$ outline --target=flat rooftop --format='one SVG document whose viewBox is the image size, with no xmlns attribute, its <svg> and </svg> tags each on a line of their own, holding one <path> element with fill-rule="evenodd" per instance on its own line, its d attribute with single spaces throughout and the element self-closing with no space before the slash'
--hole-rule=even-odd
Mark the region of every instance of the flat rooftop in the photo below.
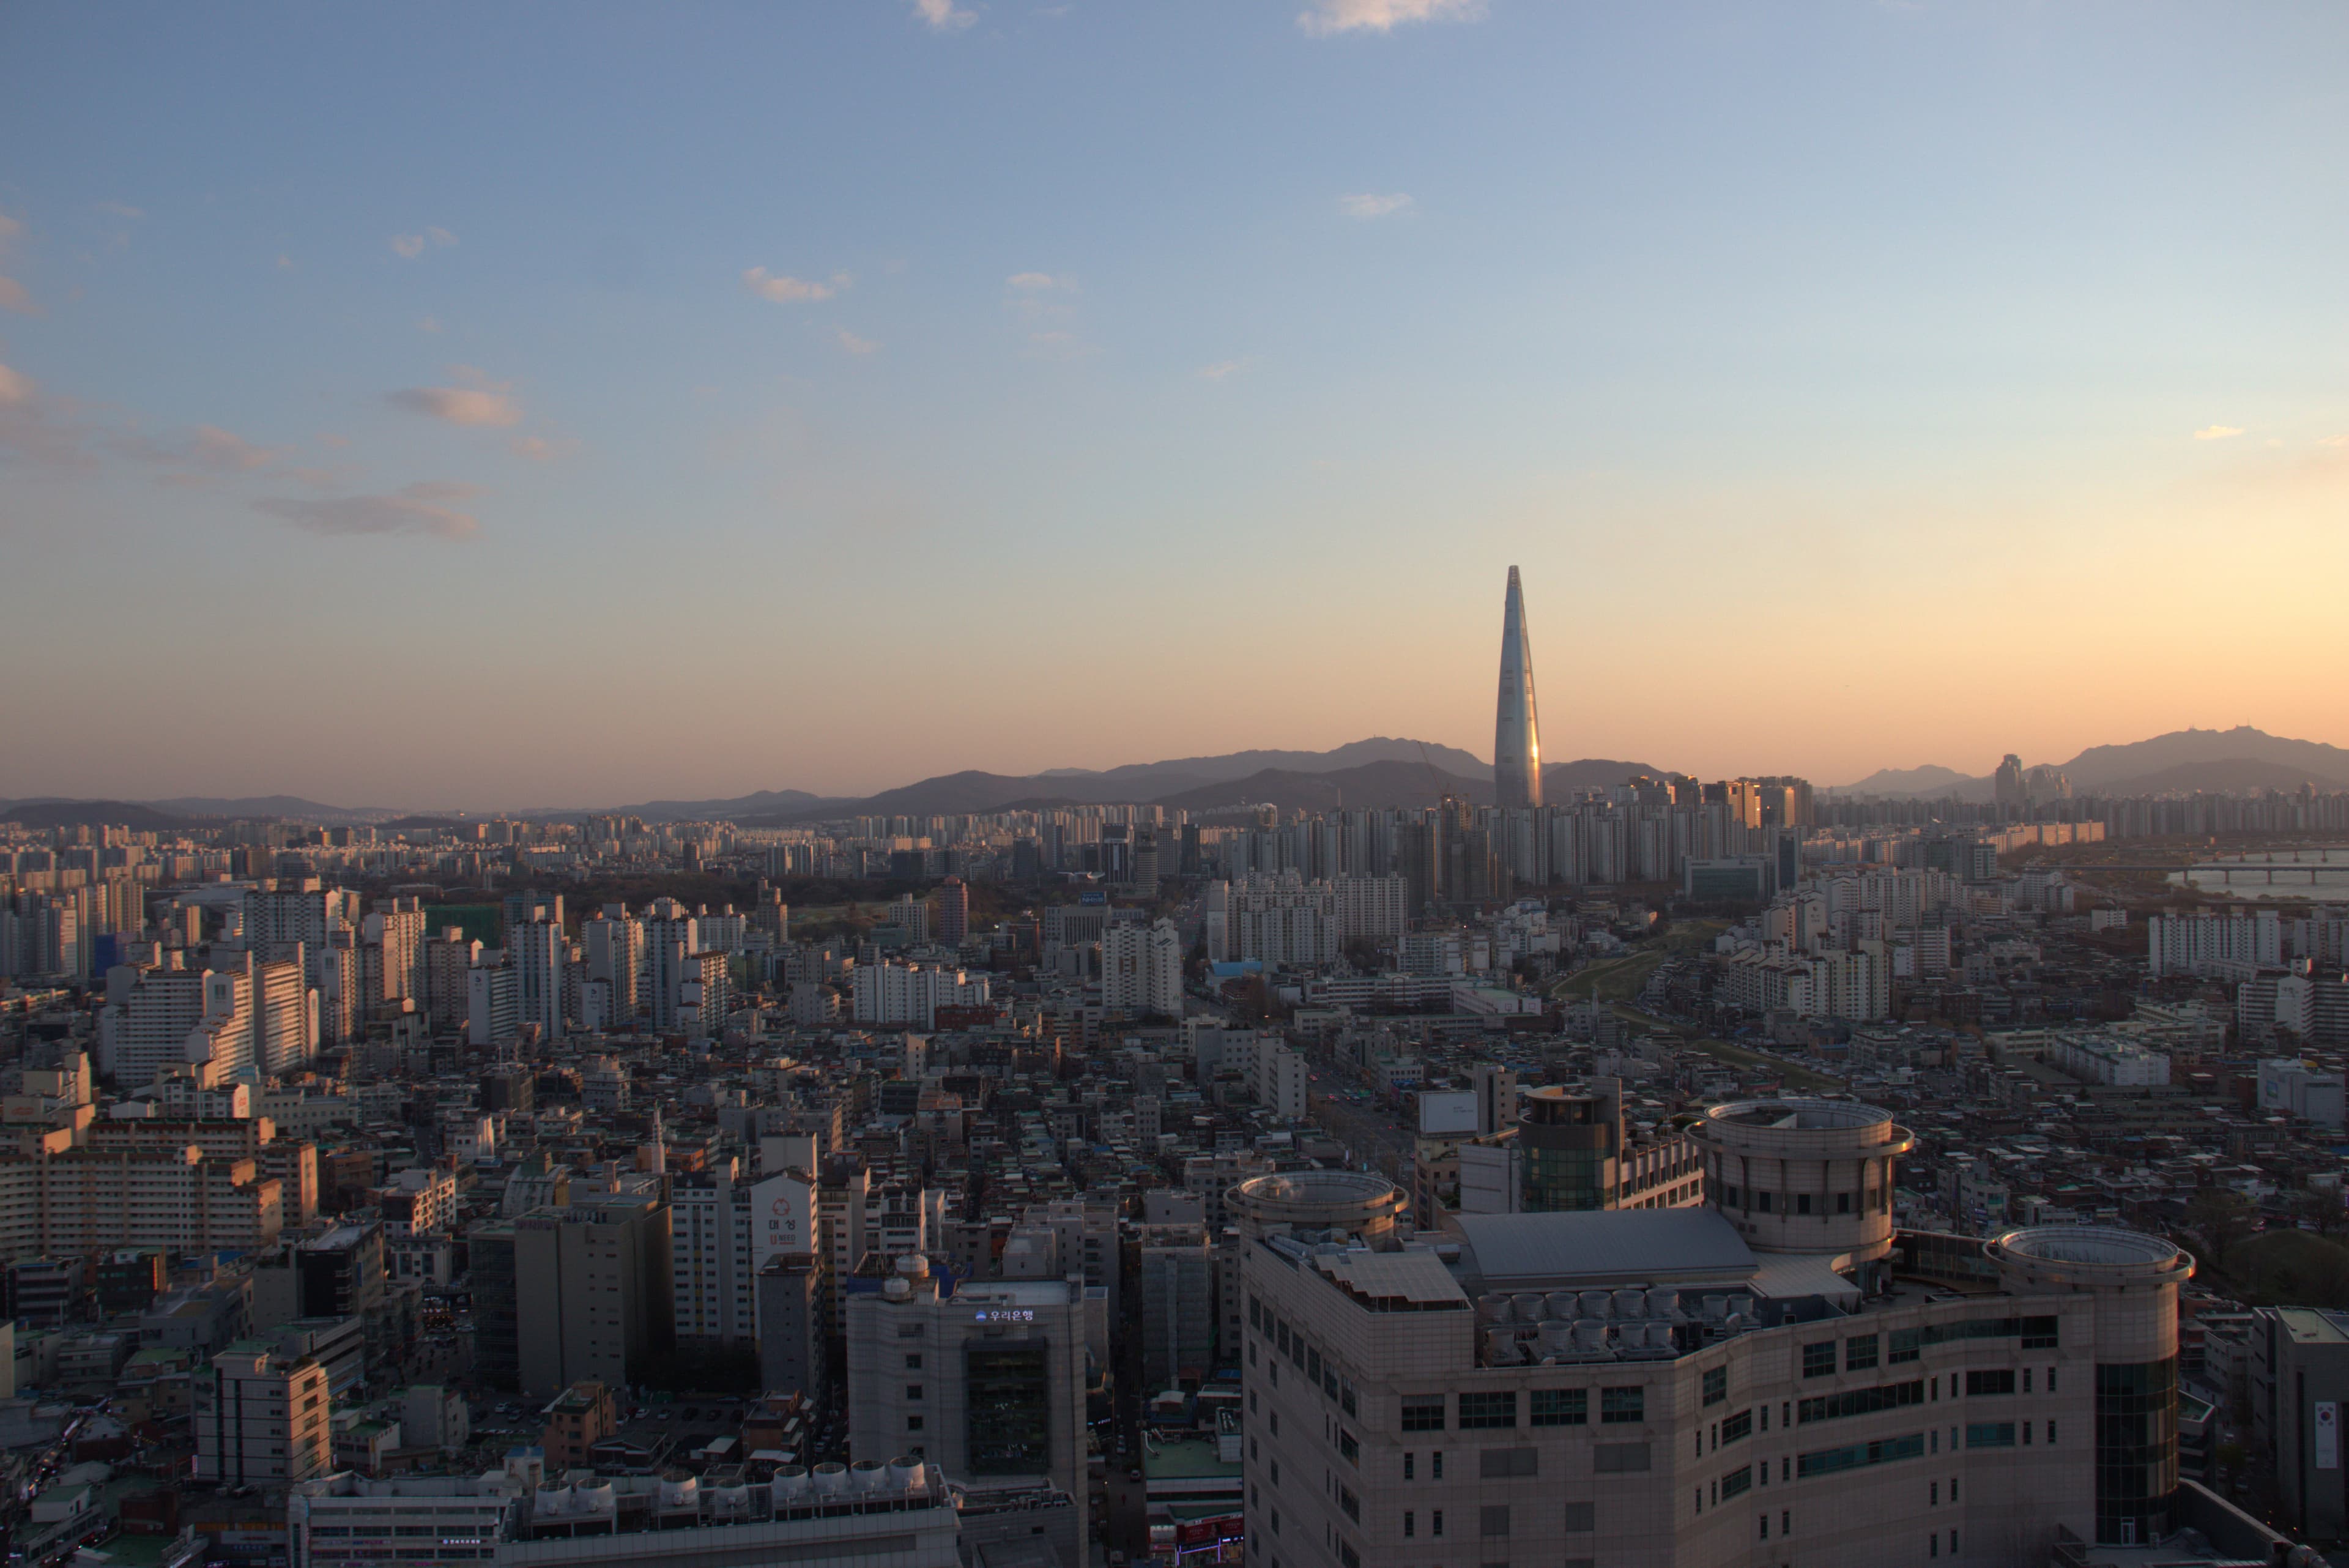
<svg viewBox="0 0 2349 1568">
<path fill-rule="evenodd" d="M 1456 1277 L 1471 1293 L 1647 1284 L 1744 1284 L 1756 1275 L 1759 1262 L 1727 1218 L 1709 1209 L 1655 1210 L 1454 1216 L 1447 1222 L 1462 1242 Z"/>
</svg>

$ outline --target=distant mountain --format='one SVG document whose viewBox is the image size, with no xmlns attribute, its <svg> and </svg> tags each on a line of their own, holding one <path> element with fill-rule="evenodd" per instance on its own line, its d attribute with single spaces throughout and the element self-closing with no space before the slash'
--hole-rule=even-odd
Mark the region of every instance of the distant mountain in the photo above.
<svg viewBox="0 0 2349 1568">
<path fill-rule="evenodd" d="M 2181 730 L 2139 742 L 2087 748 L 2069 762 L 2053 764 L 2068 776 L 2076 793 L 2122 795 L 2204 790 L 2293 789 L 2305 781 L 2323 788 L 2346 787 L 2333 781 L 2349 779 L 2349 749 L 2271 735 L 2248 725 L 2226 731 Z M 1989 800 L 1994 795 L 1991 775 L 1969 776 L 1945 767 L 1930 765 L 1907 770 L 1882 770 L 1853 784 L 1833 787 L 1834 794 Z"/>
<path fill-rule="evenodd" d="M 1969 784 L 1986 784 L 1987 780 L 1973 780 L 1955 770 L 1933 763 L 1905 769 L 1882 769 L 1849 784 L 1828 786 L 1828 793 L 1854 795 L 1906 796 L 1928 795 L 1941 798 Z"/>
<path fill-rule="evenodd" d="M 2133 778 L 2116 780 L 2097 786 L 2096 793 L 2127 795 L 2205 792 L 2294 791 L 2306 783 L 2320 790 L 2335 791 L 2349 787 L 2338 777 L 2319 776 L 2292 765 L 2255 758 L 2239 757 L 2212 761 L 2188 762 Z"/>
<path fill-rule="evenodd" d="M 1544 801 L 1561 801 L 1588 788 L 1610 789 L 1639 774 L 1660 778 L 1669 772 L 1647 763 L 1598 759 L 1583 759 L 1545 765 L 1542 772 Z"/>
<path fill-rule="evenodd" d="M 1491 805 L 1495 793 L 1492 780 L 1466 778 L 1440 771 L 1433 774 L 1416 761 L 1381 761 L 1321 773 L 1269 767 L 1241 779 L 1208 784 L 1157 799 L 1152 804 L 1197 814 L 1239 805 L 1273 805 L 1284 811 L 1327 811 L 1348 807 L 1417 807 L 1435 805 L 1445 794 L 1483 805 Z"/>
<path fill-rule="evenodd" d="M 121 826 L 137 831 L 163 831 L 183 829 L 195 825 L 188 818 L 162 812 L 142 804 L 116 801 L 58 800 L 49 799 L 0 804 L 0 822 L 15 822 L 26 830 L 36 831 L 66 826 Z"/>
<path fill-rule="evenodd" d="M 2271 763 L 2293 774 L 2289 788 L 2304 779 L 2349 779 L 2349 750 L 2329 744 L 2274 736 L 2247 725 L 2226 731 L 2187 729 L 2132 743 L 2090 747 L 2062 766 L 2077 790 L 2115 791 L 2118 785 L 2189 763 L 2226 763 L 2247 762 Z"/>
<path fill-rule="evenodd" d="M 1151 800 L 1160 793 L 1187 789 L 1200 784 L 1243 779 L 1268 770 L 1313 774 L 1334 773 L 1373 763 L 1431 763 L 1441 771 L 1470 778 L 1490 771 L 1490 763 L 1459 748 L 1402 738 L 1373 737 L 1321 752 L 1260 750 L 1126 765 L 1105 770 L 1052 769 L 1035 776 L 1073 785 L 1094 781 L 1115 791 L 1084 797 L 1102 801 Z"/>
<path fill-rule="evenodd" d="M 587 816 L 636 816 L 650 821 L 740 821 L 749 815 L 792 816 L 828 803 L 828 797 L 793 789 L 757 791 L 742 796 L 694 800 L 658 800 L 621 806 L 564 809 L 536 808 L 515 815 L 534 818 L 574 818 Z"/>
<path fill-rule="evenodd" d="M 336 806 L 285 794 L 254 797 L 180 797 L 146 803 L 160 811 L 186 816 L 238 819 L 284 818 L 313 823 L 377 823 L 398 815 L 390 808 Z"/>
</svg>

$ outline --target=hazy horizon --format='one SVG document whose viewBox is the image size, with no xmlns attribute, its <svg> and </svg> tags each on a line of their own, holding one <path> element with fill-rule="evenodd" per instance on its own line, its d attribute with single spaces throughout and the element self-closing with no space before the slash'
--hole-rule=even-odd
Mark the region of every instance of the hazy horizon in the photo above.
<svg viewBox="0 0 2349 1568">
<path fill-rule="evenodd" d="M 335 805 L 493 810 L 797 790 L 854 795 L 968 767 L 1008 774 L 1405 734 L 1489 755 L 1505 572 L 1522 567 L 1547 754 L 1848 783 L 1883 767 L 2043 762 L 2197 724 L 2344 742 L 2333 587 L 2349 566 L 2349 346 L 2344 9 L 1909 5 L 1590 8 L 1507 0 L 1312 0 L 1157 7 L 877 1 L 862 6 L 399 10 L 11 7 L 1 17 L 0 434 L 2 797 L 299 794 Z"/>
<path fill-rule="evenodd" d="M 138 791 L 0 791 L 0 802 L 44 799 L 114 799 L 132 803 L 202 798 L 252 798 L 284 794 L 347 809 L 379 808 L 422 814 L 441 809 L 481 816 L 498 813 L 612 809 L 661 800 L 723 800 L 770 791 L 797 790 L 826 798 L 855 799 L 933 778 L 972 771 L 1040 779 L 1055 772 L 1096 774 L 1121 768 L 1251 752 L 1329 752 L 1342 746 L 1377 739 L 1423 740 L 1430 745 L 1451 743 L 1389 732 L 1357 736 L 1316 747 L 1266 743 L 1089 763 L 1049 763 L 1031 767 L 977 768 L 948 764 L 842 789 L 820 789 L 788 779 L 750 783 L 738 787 L 656 789 L 624 796 L 574 797 L 554 794 L 484 802 L 444 797 L 400 799 L 335 795 L 285 784 L 253 789 L 159 788 Z M 1733 763 L 1713 768 L 1691 767 L 1671 757 L 1578 752 L 1562 756 L 1550 750 L 1545 737 L 1546 767 L 1603 757 L 1713 778 L 1773 772 Z M 1977 766 L 1944 761 L 1891 762 L 1852 774 L 1830 777 L 1785 769 L 1824 789 L 1847 787 L 1879 772 L 1904 772 L 1929 766 L 1950 767 L 1966 778 L 1987 778 L 2000 760 L 1992 756 Z M 2178 725 L 2147 734 L 2086 742 L 2058 755 L 2023 755 L 2025 766 L 2062 765 L 2093 746 L 2130 743 L 2188 729 L 2232 730 L 2233 724 Z M 1490 767 L 1490 747 L 1460 746 L 1485 767 Z M 2275 737 L 2337 744 L 2313 734 Z"/>
</svg>

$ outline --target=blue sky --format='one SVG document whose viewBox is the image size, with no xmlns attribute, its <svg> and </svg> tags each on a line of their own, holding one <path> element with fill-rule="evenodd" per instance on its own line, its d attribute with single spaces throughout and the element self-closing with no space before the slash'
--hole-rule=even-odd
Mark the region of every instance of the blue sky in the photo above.
<svg viewBox="0 0 2349 1568">
<path fill-rule="evenodd" d="M 1541 0 L 1025 5 L 861 0 L 795 6 L 7 7 L 0 23 L 0 572 L 13 589 L 0 629 L 0 794 L 296 792 L 345 801 L 482 806 L 892 784 L 968 765 L 1011 772 L 1405 732 L 1486 751 L 1504 572 L 1525 571 L 1548 753 L 1840 778 L 1930 760 L 1981 772 L 2010 748 L 2034 761 L 2196 722 L 2347 741 L 2332 585 L 2349 563 L 2349 13 L 2334 5 L 1585 5 Z"/>
</svg>

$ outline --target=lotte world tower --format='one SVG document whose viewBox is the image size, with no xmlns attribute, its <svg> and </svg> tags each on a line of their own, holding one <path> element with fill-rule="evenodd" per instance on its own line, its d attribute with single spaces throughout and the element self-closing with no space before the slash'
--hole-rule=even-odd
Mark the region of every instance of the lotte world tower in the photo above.
<svg viewBox="0 0 2349 1568">
<path fill-rule="evenodd" d="M 1542 805 L 1541 760 L 1532 661 L 1518 568 L 1513 565 L 1508 570 L 1501 656 L 1495 747 L 1495 802 L 1502 809 Z"/>
</svg>

